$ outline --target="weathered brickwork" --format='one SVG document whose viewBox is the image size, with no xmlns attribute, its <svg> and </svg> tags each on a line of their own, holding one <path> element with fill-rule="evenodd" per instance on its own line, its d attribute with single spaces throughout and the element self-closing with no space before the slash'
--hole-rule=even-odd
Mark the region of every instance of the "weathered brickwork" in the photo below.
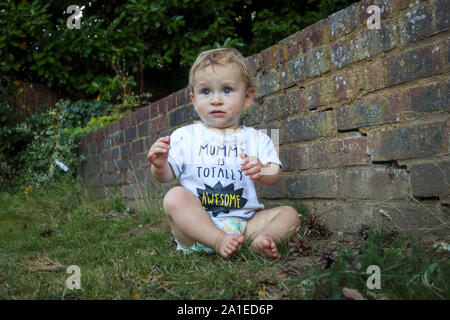
<svg viewBox="0 0 450 320">
<path fill-rule="evenodd" d="M 302 202 L 307 214 L 320 215 L 333 231 L 357 232 L 363 223 L 375 227 L 390 225 L 411 232 L 440 227 L 448 217 L 450 200 L 449 70 L 450 58 L 449 22 L 450 0 L 363 0 L 335 13 L 247 58 L 258 83 L 258 90 L 253 104 L 243 114 L 241 123 L 260 129 L 278 129 L 280 158 L 283 164 L 283 173 L 279 182 L 270 188 L 257 185 L 258 194 L 268 206 Z M 130 205 L 138 206 L 151 202 L 159 207 L 164 194 L 176 181 L 162 187 L 151 175 L 147 154 L 150 147 L 159 137 L 169 135 L 177 128 L 200 120 L 190 100 L 188 89 L 184 88 L 129 115 L 112 124 L 82 138 L 79 151 L 85 158 L 80 168 L 80 174 L 99 196 L 118 189 Z M 380 29 L 369 29 L 367 7 L 377 4 L 381 13 Z"/>
</svg>

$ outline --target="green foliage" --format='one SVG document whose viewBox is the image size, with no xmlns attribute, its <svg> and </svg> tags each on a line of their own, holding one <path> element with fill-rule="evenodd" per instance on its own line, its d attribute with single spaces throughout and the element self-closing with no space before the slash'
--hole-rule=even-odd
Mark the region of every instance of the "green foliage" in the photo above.
<svg viewBox="0 0 450 320">
<path fill-rule="evenodd" d="M 110 113 L 113 107 L 112 105 L 104 101 L 98 101 L 94 100 L 90 101 L 80 100 L 75 102 L 63 104 L 63 108 L 62 112 L 66 113 L 65 127 L 85 127 L 91 117 L 98 117 Z"/>
<path fill-rule="evenodd" d="M 343 287 L 356 289 L 367 299 L 380 299 L 384 297 L 391 299 L 450 299 L 450 282 L 447 275 L 450 269 L 450 259 L 438 255 L 426 250 L 412 237 L 401 236 L 396 239 L 391 232 L 380 230 L 378 231 L 369 231 L 368 239 L 361 247 L 361 254 L 356 254 L 352 249 L 344 247 L 339 248 L 338 257 L 328 269 L 322 269 L 318 266 L 311 269 L 299 278 L 288 281 L 289 285 L 296 284 L 302 286 L 305 296 L 314 299 L 343 299 Z M 381 289 L 367 290 L 367 280 L 371 274 L 366 272 L 367 268 L 372 265 L 377 265 L 380 269 Z"/>
<path fill-rule="evenodd" d="M 68 0 L 61 1 L 57 4 L 43 0 L 25 1 L 6 0 L 0 3 L 0 68 L 10 79 L 45 83 L 51 87 L 57 87 L 70 93 L 80 92 L 94 99 L 100 92 L 104 100 L 111 101 L 120 91 L 120 81 L 113 69 L 114 60 L 125 62 L 128 79 L 132 82 L 139 70 L 164 70 L 171 73 L 173 91 L 187 84 L 187 69 L 201 50 L 222 46 L 238 47 L 245 55 L 254 54 L 330 14 L 351 4 L 355 0 L 310 0 L 306 3 L 292 0 L 277 1 L 235 0 L 226 1 L 210 0 L 159 0 L 107 1 L 90 0 L 80 1 L 76 4 L 83 7 L 80 30 L 67 28 L 66 22 L 70 15 L 64 11 L 72 2 Z"/>
<path fill-rule="evenodd" d="M 73 131 L 71 127 L 66 127 L 65 123 L 68 113 L 68 101 L 61 101 L 56 104 L 54 108 L 49 109 L 42 113 L 35 113 L 30 116 L 29 120 L 18 124 L 16 128 L 17 132 L 20 136 L 29 138 L 31 141 L 17 158 L 18 162 L 24 164 L 20 169 L 15 166 L 19 170 L 18 175 L 21 179 L 23 185 L 31 185 L 52 182 L 65 172 L 60 167 L 56 165 L 56 160 L 63 163 L 69 168 L 68 175 L 75 175 L 79 158 L 76 155 L 78 138 L 84 131 Z"/>
<path fill-rule="evenodd" d="M 72 103 L 68 100 L 61 100 L 52 108 L 40 108 L 23 121 L 19 121 L 23 114 L 14 112 L 14 108 L 6 101 L 2 103 L 3 108 L 0 109 L 0 178 L 2 189 L 13 192 L 22 191 L 28 186 L 39 184 L 53 183 L 65 175 L 75 176 L 80 158 L 77 154 L 79 137 L 123 116 L 123 114 L 112 115 L 110 122 L 103 122 L 95 126 L 88 126 L 90 119 L 113 112 L 113 106 L 103 101 L 79 101 Z M 62 170 L 56 161 L 60 162 L 69 168 L 68 173 Z"/>
</svg>

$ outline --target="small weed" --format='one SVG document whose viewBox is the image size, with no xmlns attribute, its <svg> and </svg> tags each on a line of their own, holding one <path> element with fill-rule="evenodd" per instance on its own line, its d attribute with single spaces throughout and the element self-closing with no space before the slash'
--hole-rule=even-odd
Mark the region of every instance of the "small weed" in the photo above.
<svg viewBox="0 0 450 320">
<path fill-rule="evenodd" d="M 350 288 L 355 289 L 368 299 L 450 299 L 450 281 L 443 275 L 450 270 L 450 261 L 447 253 L 437 254 L 431 251 L 427 251 L 412 237 L 401 236 L 382 230 L 377 231 L 369 231 L 366 241 L 361 245 L 359 253 L 347 247 L 340 247 L 337 252 L 328 249 L 318 254 L 319 258 L 317 265 L 307 270 L 298 278 L 287 280 L 287 287 L 292 288 L 304 287 L 307 283 L 307 296 L 294 296 L 298 298 L 319 299 L 343 299 L 343 288 Z M 367 280 L 371 274 L 367 272 L 369 265 L 379 266 L 380 270 L 381 288 L 369 290 L 367 284 Z"/>
</svg>

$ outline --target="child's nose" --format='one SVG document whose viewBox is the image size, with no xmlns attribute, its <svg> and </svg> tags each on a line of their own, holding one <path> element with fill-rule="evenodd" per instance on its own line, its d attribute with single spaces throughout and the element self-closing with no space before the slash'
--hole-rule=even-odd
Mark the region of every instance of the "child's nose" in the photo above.
<svg viewBox="0 0 450 320">
<path fill-rule="evenodd" d="M 220 94 L 221 93 L 214 93 L 212 96 L 212 98 L 211 103 L 215 105 L 223 103 L 222 102 L 222 98 Z"/>
</svg>

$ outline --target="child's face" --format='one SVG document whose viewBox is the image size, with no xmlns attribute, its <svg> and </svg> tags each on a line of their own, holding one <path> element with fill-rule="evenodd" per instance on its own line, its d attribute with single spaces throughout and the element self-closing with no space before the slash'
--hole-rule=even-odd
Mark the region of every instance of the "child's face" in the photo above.
<svg viewBox="0 0 450 320">
<path fill-rule="evenodd" d="M 239 68 L 233 63 L 224 65 L 217 65 L 213 67 L 209 66 L 199 70 L 194 74 L 193 85 L 193 93 L 190 93 L 190 97 L 199 116 L 204 123 L 209 126 L 222 129 L 230 128 L 234 129 L 238 127 L 241 114 L 244 108 L 249 107 L 252 102 L 255 92 L 254 88 L 247 89 L 240 72 Z"/>
</svg>

